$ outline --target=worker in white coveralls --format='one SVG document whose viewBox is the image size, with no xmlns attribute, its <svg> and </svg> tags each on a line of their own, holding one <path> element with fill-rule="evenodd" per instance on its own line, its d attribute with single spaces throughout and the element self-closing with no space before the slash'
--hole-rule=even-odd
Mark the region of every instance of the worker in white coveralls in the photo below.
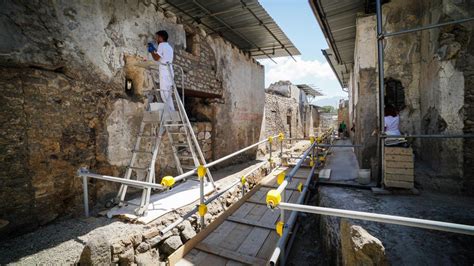
<svg viewBox="0 0 474 266">
<path fill-rule="evenodd" d="M 172 96 L 174 73 L 171 65 L 171 74 L 167 64 L 171 64 L 173 61 L 173 50 L 168 42 L 168 34 L 165 30 L 161 30 L 155 33 L 155 40 L 158 45 L 157 49 L 153 43 L 148 43 L 148 52 L 150 52 L 154 60 L 158 61 L 159 67 L 159 74 L 160 94 L 163 101 L 168 107 L 170 112 L 175 110 Z"/>
</svg>

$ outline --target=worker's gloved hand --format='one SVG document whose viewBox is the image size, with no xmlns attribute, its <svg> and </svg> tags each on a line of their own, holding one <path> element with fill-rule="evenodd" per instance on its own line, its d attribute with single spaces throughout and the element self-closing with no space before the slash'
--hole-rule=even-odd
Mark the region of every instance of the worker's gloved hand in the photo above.
<svg viewBox="0 0 474 266">
<path fill-rule="evenodd" d="M 155 51 L 156 51 L 156 49 L 153 44 L 154 43 L 149 42 L 148 45 L 148 52 L 151 53 Z"/>
</svg>

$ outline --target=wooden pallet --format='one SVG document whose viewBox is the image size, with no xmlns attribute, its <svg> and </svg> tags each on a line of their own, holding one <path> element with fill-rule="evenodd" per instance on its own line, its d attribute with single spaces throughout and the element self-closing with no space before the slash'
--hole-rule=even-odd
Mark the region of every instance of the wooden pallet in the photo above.
<svg viewBox="0 0 474 266">
<path fill-rule="evenodd" d="M 278 240 L 278 236 L 275 230 L 275 224 L 279 221 L 280 210 L 272 210 L 267 207 L 265 200 L 267 192 L 273 187 L 277 187 L 276 180 L 276 176 L 283 170 L 289 171 L 290 169 L 278 169 L 268 176 L 241 199 L 196 236 L 179 249 L 169 257 L 169 265 L 215 265 L 242 264 L 263 265 L 267 263 L 275 248 Z M 297 172 L 296 176 L 288 187 L 291 189 L 286 191 L 286 198 L 285 202 L 296 202 L 300 194 L 295 188 L 300 182 L 304 182 L 303 175 L 308 176 L 309 172 L 305 169 Z M 288 220 L 289 214 L 284 216 Z"/>
<path fill-rule="evenodd" d="M 397 147 L 385 147 L 384 160 L 385 167 L 384 172 L 384 182 L 385 186 L 389 187 L 398 188 L 405 188 L 410 189 L 414 188 L 414 170 L 413 151 L 411 148 Z"/>
</svg>

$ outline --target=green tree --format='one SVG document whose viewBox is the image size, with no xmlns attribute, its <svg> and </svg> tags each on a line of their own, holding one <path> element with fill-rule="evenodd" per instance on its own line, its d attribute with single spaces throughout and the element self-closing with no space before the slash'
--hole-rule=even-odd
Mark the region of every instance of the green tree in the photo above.
<svg viewBox="0 0 474 266">
<path fill-rule="evenodd" d="M 321 112 L 326 113 L 334 113 L 336 112 L 336 108 L 333 106 L 322 106 L 321 108 Z"/>
</svg>

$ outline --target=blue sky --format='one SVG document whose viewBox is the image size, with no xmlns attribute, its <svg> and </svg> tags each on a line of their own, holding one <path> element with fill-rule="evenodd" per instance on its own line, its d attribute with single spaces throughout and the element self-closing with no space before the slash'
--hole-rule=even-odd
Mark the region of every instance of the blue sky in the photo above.
<svg viewBox="0 0 474 266">
<path fill-rule="evenodd" d="M 265 67 L 265 84 L 266 88 L 270 83 L 280 80 L 289 80 L 295 84 L 304 83 L 314 85 L 319 88 L 326 95 L 323 98 L 347 97 L 347 93 L 343 92 L 336 78 L 321 52 L 321 49 L 326 49 L 328 46 L 315 17 L 309 5 L 308 0 L 258 0 L 299 50 L 301 54 L 295 63 L 290 57 L 284 58 L 276 58 L 278 65 L 267 59 L 259 60 Z"/>
</svg>

